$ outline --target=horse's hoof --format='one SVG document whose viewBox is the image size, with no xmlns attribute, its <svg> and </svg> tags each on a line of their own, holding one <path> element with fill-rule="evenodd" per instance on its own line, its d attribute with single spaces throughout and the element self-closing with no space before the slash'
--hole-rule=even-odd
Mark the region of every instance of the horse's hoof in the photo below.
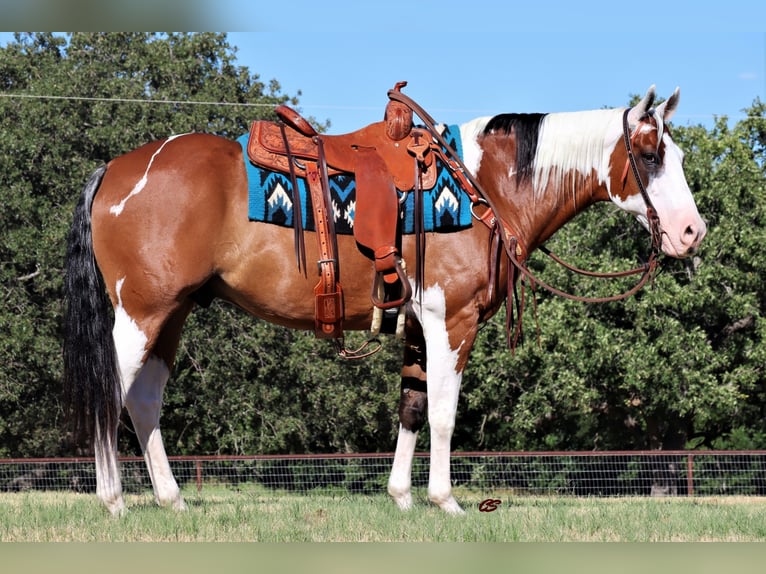
<svg viewBox="0 0 766 574">
<path fill-rule="evenodd" d="M 440 499 L 431 498 L 431 501 L 438 506 L 443 510 L 449 514 L 454 515 L 461 515 L 466 513 L 462 508 L 452 496 L 448 497 L 440 500 Z"/>
<path fill-rule="evenodd" d="M 411 509 L 413 505 L 413 501 L 412 496 L 410 492 L 398 493 L 393 493 L 389 491 L 389 493 L 399 509 L 402 511 L 407 511 Z"/>
<path fill-rule="evenodd" d="M 162 500 L 155 498 L 157 504 L 161 507 L 170 508 L 175 511 L 186 511 L 187 509 L 184 499 L 179 495 L 173 498 Z"/>
<path fill-rule="evenodd" d="M 125 504 L 123 499 L 119 497 L 119 499 L 111 503 L 106 503 L 107 508 L 112 516 L 118 518 L 124 516 L 127 512 Z"/>
<path fill-rule="evenodd" d="M 454 515 L 462 515 L 466 513 L 459 504 L 453 499 L 452 499 L 450 503 L 444 504 L 439 507 L 441 508 L 449 514 Z"/>
<path fill-rule="evenodd" d="M 410 511 L 413 505 L 413 501 L 411 495 L 400 497 L 395 497 L 394 500 L 398 508 L 402 511 Z"/>
</svg>

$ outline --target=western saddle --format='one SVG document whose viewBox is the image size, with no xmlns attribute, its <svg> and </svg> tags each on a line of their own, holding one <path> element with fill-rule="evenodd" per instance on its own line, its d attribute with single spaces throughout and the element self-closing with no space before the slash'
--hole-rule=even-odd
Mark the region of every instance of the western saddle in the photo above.
<svg viewBox="0 0 766 574">
<path fill-rule="evenodd" d="M 299 271 L 306 273 L 305 249 L 302 225 L 302 208 L 297 190 L 297 177 L 305 178 L 310 192 L 319 256 L 317 267 L 320 279 L 315 288 L 315 332 L 318 337 L 339 339 L 343 337 L 344 307 L 332 206 L 328 177 L 340 173 L 354 174 L 356 186 L 356 199 L 353 231 L 359 250 L 373 261 L 374 272 L 371 298 L 377 313 L 396 314 L 413 295 L 400 252 L 399 199 L 397 191 L 415 193 L 416 213 L 419 209 L 420 191 L 432 188 L 436 182 L 436 165 L 432 152 L 433 138 L 429 130 L 413 126 L 413 109 L 391 96 L 400 92 L 407 82 L 398 82 L 390 93 L 383 120 L 344 135 L 319 135 L 306 119 L 287 106 L 281 105 L 275 109 L 280 121 L 275 122 L 262 120 L 253 122 L 247 151 L 250 160 L 258 166 L 287 174 L 291 179 L 293 191 L 293 216 L 296 258 Z M 422 278 L 423 238 L 416 239 L 418 281 Z M 415 216 L 415 221 L 422 220 L 422 213 Z"/>
</svg>

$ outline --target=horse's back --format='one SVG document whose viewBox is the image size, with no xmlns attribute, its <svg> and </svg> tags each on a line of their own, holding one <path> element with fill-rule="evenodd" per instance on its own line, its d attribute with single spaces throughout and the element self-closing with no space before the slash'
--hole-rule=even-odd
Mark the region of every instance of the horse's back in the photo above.
<svg viewBox="0 0 766 574">
<path fill-rule="evenodd" d="M 191 133 L 178 135 L 146 144 L 109 162 L 94 208 L 95 217 L 97 206 L 106 207 L 111 215 L 121 217 L 124 213 L 128 216 L 140 215 L 145 209 L 153 209 L 158 201 L 166 203 L 187 201 L 208 191 L 237 182 L 246 182 L 241 146 L 235 142 L 211 134 Z"/>
</svg>

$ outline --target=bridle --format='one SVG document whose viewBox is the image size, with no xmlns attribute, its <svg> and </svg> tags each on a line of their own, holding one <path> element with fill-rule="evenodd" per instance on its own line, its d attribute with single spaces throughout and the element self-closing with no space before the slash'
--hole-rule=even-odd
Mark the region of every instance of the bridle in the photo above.
<svg viewBox="0 0 766 574">
<path fill-rule="evenodd" d="M 566 263 L 542 245 L 540 250 L 567 269 L 578 274 L 598 278 L 616 278 L 641 274 L 638 283 L 628 290 L 612 296 L 592 297 L 571 294 L 556 288 L 541 280 L 529 270 L 526 264 L 527 249 L 511 226 L 503 219 L 480 184 L 471 174 L 455 151 L 446 142 L 437 128 L 436 123 L 424 109 L 400 91 L 390 90 L 388 96 L 409 106 L 424 122 L 426 127 L 435 139 L 432 149 L 452 172 L 455 178 L 470 198 L 474 205 L 483 204 L 487 209 L 480 215 L 473 214 L 475 218 L 487 226 L 491 232 L 490 242 L 493 253 L 490 264 L 490 293 L 493 288 L 495 271 L 498 267 L 497 254 L 502 249 L 511 263 L 508 267 L 508 327 L 509 339 L 513 321 L 513 310 L 512 297 L 516 298 L 516 310 L 518 317 L 513 347 L 520 334 L 523 306 L 523 288 L 521 297 L 515 293 L 516 278 L 527 279 L 533 289 L 538 285 L 556 295 L 580 302 L 599 303 L 625 299 L 635 294 L 655 275 L 662 241 L 662 232 L 659 218 L 640 175 L 633 149 L 632 141 L 639 129 L 631 135 L 628 119 L 630 108 L 625 110 L 623 116 L 623 138 L 627 154 L 626 165 L 623 174 L 623 186 L 627 181 L 627 174 L 629 167 L 646 206 L 646 215 L 651 236 L 651 251 L 645 263 L 639 267 L 625 271 L 605 273 L 585 271 Z"/>
<path fill-rule="evenodd" d="M 647 208 L 646 213 L 649 228 L 652 240 L 652 248 L 658 252 L 661 248 L 662 232 L 658 215 L 639 173 L 634 153 L 633 152 L 632 140 L 638 132 L 637 128 L 632 137 L 630 133 L 628 118 L 630 107 L 624 111 L 622 120 L 623 128 L 623 137 L 627 154 L 626 164 L 622 179 L 624 185 L 627 179 L 627 170 L 629 165 L 633 173 L 634 178 Z M 660 124 L 658 120 L 658 147 L 661 142 Z"/>
<path fill-rule="evenodd" d="M 538 285 L 555 294 L 563 297 L 581 302 L 596 303 L 615 301 L 625 299 L 635 294 L 654 276 L 658 263 L 657 258 L 660 254 L 662 238 L 662 231 L 659 217 L 653 204 L 639 172 L 632 144 L 633 139 L 638 132 L 637 128 L 631 137 L 628 119 L 630 107 L 623 112 L 623 139 L 626 149 L 627 157 L 622 179 L 624 186 L 627 181 L 628 169 L 632 171 L 637 186 L 646 206 L 646 215 L 651 238 L 651 250 L 645 264 L 625 271 L 604 273 L 583 270 L 566 263 L 544 246 L 540 246 L 540 250 L 565 268 L 580 275 L 598 278 L 616 278 L 642 274 L 637 283 L 627 291 L 612 296 L 596 297 L 580 296 L 565 292 L 549 285 L 531 273 L 522 258 L 516 256 L 519 251 L 513 243 L 512 237 L 510 247 L 507 251 L 509 259 L 522 275 L 530 281 L 532 286 Z"/>
</svg>

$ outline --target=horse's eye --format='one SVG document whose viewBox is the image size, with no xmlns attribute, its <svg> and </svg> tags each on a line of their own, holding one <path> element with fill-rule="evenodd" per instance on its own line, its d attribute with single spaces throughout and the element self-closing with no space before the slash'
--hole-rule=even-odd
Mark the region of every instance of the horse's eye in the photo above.
<svg viewBox="0 0 766 574">
<path fill-rule="evenodd" d="M 647 167 L 651 168 L 655 168 L 660 165 L 660 161 L 659 156 L 655 153 L 643 153 L 641 157 Z"/>
</svg>

